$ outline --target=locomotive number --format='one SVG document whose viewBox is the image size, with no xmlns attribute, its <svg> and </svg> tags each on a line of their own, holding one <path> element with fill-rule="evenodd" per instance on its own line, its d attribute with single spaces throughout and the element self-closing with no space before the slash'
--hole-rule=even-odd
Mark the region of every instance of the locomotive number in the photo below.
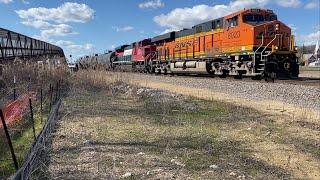
<svg viewBox="0 0 320 180">
<path fill-rule="evenodd" d="M 228 39 L 231 39 L 240 38 L 240 31 L 234 31 L 236 32 L 232 32 L 228 33 Z"/>
<path fill-rule="evenodd" d="M 193 45 L 193 41 L 188 41 L 186 42 L 180 42 L 176 43 L 175 49 L 176 48 L 191 46 Z"/>
</svg>

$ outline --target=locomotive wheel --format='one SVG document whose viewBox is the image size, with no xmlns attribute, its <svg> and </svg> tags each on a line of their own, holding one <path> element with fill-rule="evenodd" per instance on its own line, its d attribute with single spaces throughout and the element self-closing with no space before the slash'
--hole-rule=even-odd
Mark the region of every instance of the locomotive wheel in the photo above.
<svg viewBox="0 0 320 180">
<path fill-rule="evenodd" d="M 167 75 L 167 69 L 164 69 L 163 72 L 164 75 Z"/>
<path fill-rule="evenodd" d="M 148 65 L 145 67 L 145 71 L 150 74 L 152 74 L 151 66 L 149 65 Z"/>
<path fill-rule="evenodd" d="M 215 72 L 215 70 L 213 70 L 213 62 L 207 62 L 206 65 L 206 70 L 209 75 L 214 76 Z"/>
<path fill-rule="evenodd" d="M 299 74 L 299 65 L 297 64 L 292 64 L 292 69 L 290 74 L 290 78 L 295 79 L 297 79 Z"/>
<path fill-rule="evenodd" d="M 256 75 L 258 76 L 254 76 L 250 79 L 255 80 L 262 80 L 264 78 L 260 75 Z"/>
<path fill-rule="evenodd" d="M 246 74 L 246 71 L 242 70 L 237 71 L 238 73 L 239 74 L 234 77 L 237 79 L 242 79 L 243 78 L 243 74 Z"/>
<path fill-rule="evenodd" d="M 215 75 L 215 71 L 214 71 L 208 75 L 213 78 L 217 75 Z"/>
<path fill-rule="evenodd" d="M 218 76 L 221 78 L 226 78 L 228 76 L 225 74 L 223 74 Z"/>
<path fill-rule="evenodd" d="M 223 74 L 218 77 L 222 78 L 226 78 L 228 74 L 228 72 L 227 74 L 228 70 L 224 70 L 226 69 L 222 70 Z"/>
<path fill-rule="evenodd" d="M 234 79 L 242 79 L 243 78 L 242 73 L 237 74 L 239 75 L 234 76 Z"/>
<path fill-rule="evenodd" d="M 277 63 L 272 61 L 273 62 L 269 62 L 267 63 L 265 68 L 263 77 L 264 77 L 267 82 L 270 79 L 274 82 L 275 77 L 276 79 L 278 69 L 278 65 Z"/>
</svg>

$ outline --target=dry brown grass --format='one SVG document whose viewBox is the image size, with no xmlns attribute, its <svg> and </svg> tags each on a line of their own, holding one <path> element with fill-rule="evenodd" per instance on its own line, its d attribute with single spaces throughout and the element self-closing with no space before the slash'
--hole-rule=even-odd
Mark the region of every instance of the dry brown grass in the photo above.
<svg viewBox="0 0 320 180">
<path fill-rule="evenodd" d="M 67 67 L 63 66 L 55 66 L 50 64 L 42 65 L 35 63 L 25 63 L 18 61 L 13 64 L 4 65 L 1 80 L 4 87 L 0 87 L 0 106 L 5 104 L 9 100 L 13 100 L 14 76 L 16 77 L 16 86 L 15 84 L 17 96 L 21 95 L 29 91 L 38 92 L 41 87 L 45 90 L 49 89 L 49 85 L 56 86 L 56 83 L 60 80 L 64 80 L 65 83 L 68 83 L 68 78 L 69 76 Z"/>
<path fill-rule="evenodd" d="M 29 91 L 35 92 L 36 96 L 32 98 L 33 110 L 36 134 L 40 133 L 48 115 L 50 98 L 49 93 L 49 84 L 52 84 L 56 89 L 56 83 L 63 78 L 64 81 L 62 90 L 66 90 L 68 82 L 68 71 L 63 67 L 45 66 L 41 66 L 37 64 L 26 64 L 19 62 L 18 62 L 4 66 L 0 83 L 5 86 L 0 86 L 0 108 L 13 100 L 13 76 L 16 76 L 16 87 L 17 97 Z M 24 117 L 19 121 L 12 123 L 8 128 L 18 162 L 19 166 L 21 166 L 28 151 L 34 140 L 31 120 L 29 106 L 22 112 Z M 3 129 L 0 129 L 0 179 L 8 177 L 15 172 L 15 170 L 5 135 Z M 40 88 L 43 88 L 43 106 L 42 119 L 41 121 L 40 104 Z M 55 98 L 56 92 L 53 93 L 53 98 Z"/>
<path fill-rule="evenodd" d="M 279 178 L 318 179 L 320 175 L 319 131 L 317 122 L 314 118 L 302 119 L 303 116 L 295 114 L 294 118 L 288 113 L 287 105 L 270 102 L 266 107 L 265 102 L 242 102 L 231 96 L 227 96 L 206 90 L 193 89 L 170 84 L 151 82 L 146 79 L 132 79 L 128 74 L 91 71 L 83 71 L 76 74 L 74 78 L 74 86 L 62 108 L 62 119 L 53 140 L 53 149 L 50 153 L 50 162 L 49 171 L 53 178 L 90 178 L 110 179 L 119 178 L 128 171 L 134 174 L 130 178 L 141 179 L 166 179 L 174 177 L 180 179 L 195 178 L 209 179 L 242 178 L 275 179 Z M 153 97 L 136 95 L 134 88 L 124 88 L 123 82 L 141 86 L 163 89 L 190 96 L 181 97 L 177 99 L 167 100 L 166 95 Z M 217 165 L 218 169 L 211 169 L 209 165 Z M 196 107 L 191 110 L 185 107 Z"/>
</svg>

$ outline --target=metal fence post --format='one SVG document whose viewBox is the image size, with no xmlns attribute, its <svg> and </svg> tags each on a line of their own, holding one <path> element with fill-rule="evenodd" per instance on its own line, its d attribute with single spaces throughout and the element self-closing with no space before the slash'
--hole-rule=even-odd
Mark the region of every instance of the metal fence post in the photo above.
<svg viewBox="0 0 320 180">
<path fill-rule="evenodd" d="M 56 84 L 56 88 L 55 101 L 54 101 L 55 103 L 58 99 L 58 85 L 59 87 L 58 80 Z"/>
<path fill-rule="evenodd" d="M 53 98 L 52 100 L 53 96 L 52 98 L 53 94 L 53 88 L 51 83 L 50 85 L 50 91 L 49 89 L 50 93 L 50 100 L 49 113 L 51 110 L 52 106 L 52 102 Z"/>
<path fill-rule="evenodd" d="M 18 164 L 14 151 L 12 143 L 7 127 L 4 117 L 4 115 L 2 109 L 0 109 L 0 116 L 3 126 L 3 128 L 5 132 L 8 143 L 11 153 L 14 165 L 16 170 L 20 169 L 19 168 Z"/>
<path fill-rule="evenodd" d="M 14 100 L 16 100 L 16 77 L 14 74 L 13 85 L 13 92 Z"/>
<path fill-rule="evenodd" d="M 60 99 L 61 87 L 61 80 L 59 80 L 58 83 L 59 84 L 58 87 L 58 99 Z"/>
<path fill-rule="evenodd" d="M 31 75 L 29 73 L 28 80 L 28 91 L 30 91 L 31 85 Z"/>
<path fill-rule="evenodd" d="M 40 111 L 41 125 L 43 122 L 43 91 L 41 86 L 40 91 Z"/>
<path fill-rule="evenodd" d="M 33 113 L 33 109 L 32 105 L 31 98 L 29 98 L 29 102 L 30 112 L 30 119 L 32 122 L 33 128 L 34 140 L 36 140 L 35 124 Z"/>
</svg>

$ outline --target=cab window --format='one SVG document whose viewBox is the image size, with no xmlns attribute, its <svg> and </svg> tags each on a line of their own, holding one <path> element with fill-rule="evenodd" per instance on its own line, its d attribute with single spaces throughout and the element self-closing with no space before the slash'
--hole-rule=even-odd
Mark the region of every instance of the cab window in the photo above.
<svg viewBox="0 0 320 180">
<path fill-rule="evenodd" d="M 202 32 L 202 26 L 197 26 L 196 29 L 196 33 L 198 33 Z"/>
<path fill-rule="evenodd" d="M 215 24 L 215 28 L 221 28 L 221 21 L 219 20 L 217 20 Z"/>
<path fill-rule="evenodd" d="M 277 16 L 275 15 L 267 15 L 265 18 L 266 21 L 273 21 L 277 20 Z"/>
<path fill-rule="evenodd" d="M 245 14 L 243 17 L 243 21 L 246 23 L 256 23 L 263 22 L 264 20 L 264 16 L 259 14 Z"/>
<path fill-rule="evenodd" d="M 233 17 L 229 19 L 228 18 L 225 22 L 225 25 L 227 28 L 232 27 L 238 26 L 238 16 L 234 16 L 236 17 Z"/>
</svg>

